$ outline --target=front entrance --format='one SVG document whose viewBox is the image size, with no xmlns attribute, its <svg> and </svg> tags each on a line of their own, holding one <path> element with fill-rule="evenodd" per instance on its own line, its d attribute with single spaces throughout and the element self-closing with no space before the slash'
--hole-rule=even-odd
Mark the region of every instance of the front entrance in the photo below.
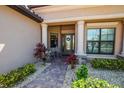
<svg viewBox="0 0 124 93">
<path fill-rule="evenodd" d="M 69 54 L 74 53 L 75 49 L 75 24 L 69 24 L 71 25 L 67 24 L 69 25 L 61 25 L 53 26 L 49 26 L 48 31 L 48 48 L 54 48 L 58 50 L 56 51 L 60 51 L 62 55 L 71 55 Z"/>
<path fill-rule="evenodd" d="M 74 53 L 75 45 L 75 35 L 73 34 L 62 34 L 61 38 L 62 37 L 61 41 L 62 40 L 61 44 L 62 42 L 61 46 L 62 44 L 62 54 L 64 55 L 68 55 L 72 53 Z"/>
</svg>

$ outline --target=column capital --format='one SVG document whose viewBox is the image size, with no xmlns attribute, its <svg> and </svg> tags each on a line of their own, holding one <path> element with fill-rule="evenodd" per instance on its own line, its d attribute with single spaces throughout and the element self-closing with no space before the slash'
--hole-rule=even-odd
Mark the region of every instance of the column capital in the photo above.
<svg viewBox="0 0 124 93">
<path fill-rule="evenodd" d="M 42 27 L 46 27 L 49 26 L 45 23 L 41 23 Z"/>
<path fill-rule="evenodd" d="M 85 21 L 84 20 L 80 20 L 76 22 L 78 23 L 76 24 L 81 25 L 85 23 Z"/>
</svg>

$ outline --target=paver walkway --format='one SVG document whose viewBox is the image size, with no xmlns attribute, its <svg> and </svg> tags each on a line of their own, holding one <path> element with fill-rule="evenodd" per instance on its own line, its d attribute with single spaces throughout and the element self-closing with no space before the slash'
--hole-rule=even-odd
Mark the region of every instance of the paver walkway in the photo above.
<svg viewBox="0 0 124 93">
<path fill-rule="evenodd" d="M 34 80 L 28 84 L 23 87 L 25 88 L 59 88 L 63 87 L 63 83 L 65 76 L 66 71 L 67 69 L 67 65 L 63 63 L 66 61 L 62 58 L 63 59 L 57 59 L 53 62 L 52 62 L 51 66 L 50 66 L 46 69 Z"/>
</svg>

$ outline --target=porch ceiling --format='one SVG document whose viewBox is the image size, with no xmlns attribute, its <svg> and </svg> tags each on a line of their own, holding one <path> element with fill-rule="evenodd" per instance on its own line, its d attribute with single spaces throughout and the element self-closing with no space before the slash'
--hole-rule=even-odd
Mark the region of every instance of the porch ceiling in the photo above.
<svg viewBox="0 0 124 93">
<path fill-rule="evenodd" d="M 40 5 L 36 6 L 30 6 L 35 8 L 32 8 L 33 11 L 44 19 L 44 23 L 47 23 L 51 25 L 68 24 L 72 23 L 74 24 L 77 22 L 75 21 L 84 20 L 86 22 L 105 22 L 110 21 L 108 22 L 123 21 L 124 19 L 124 6 L 122 5 L 123 6 L 115 5 Z"/>
<path fill-rule="evenodd" d="M 42 6 L 38 5 L 40 6 L 33 6 L 31 7 L 35 7 L 31 9 L 36 11 L 35 12 L 39 13 L 38 14 L 42 13 L 53 12 L 61 11 L 70 10 L 84 8 L 90 8 L 95 7 L 102 6 L 104 5 L 40 5 Z"/>
</svg>

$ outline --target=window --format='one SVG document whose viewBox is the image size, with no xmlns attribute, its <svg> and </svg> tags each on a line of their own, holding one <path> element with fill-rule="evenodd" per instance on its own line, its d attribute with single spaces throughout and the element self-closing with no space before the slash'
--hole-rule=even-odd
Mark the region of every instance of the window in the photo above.
<svg viewBox="0 0 124 93">
<path fill-rule="evenodd" d="M 114 52 L 114 43 L 115 29 L 114 28 L 111 28 L 107 29 L 88 29 L 87 34 L 87 53 L 92 54 L 113 54 Z"/>
<path fill-rule="evenodd" d="M 50 33 L 50 46 L 51 48 L 55 48 L 58 47 L 58 33 Z"/>
</svg>

